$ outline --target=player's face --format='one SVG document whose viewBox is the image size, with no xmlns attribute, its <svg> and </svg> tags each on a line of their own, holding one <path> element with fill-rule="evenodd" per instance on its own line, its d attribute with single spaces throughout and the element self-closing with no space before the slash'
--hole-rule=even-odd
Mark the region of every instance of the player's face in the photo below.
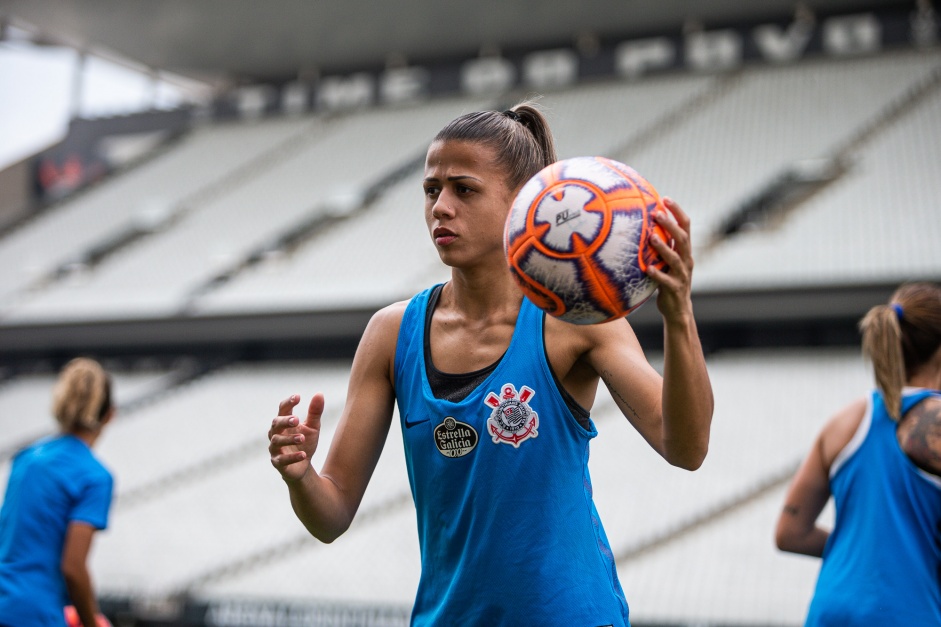
<svg viewBox="0 0 941 627">
<path fill-rule="evenodd" d="M 459 266 L 470 264 L 496 254 L 503 256 L 503 228 L 515 191 L 508 188 L 505 172 L 497 165 L 495 150 L 484 145 L 461 141 L 433 142 L 428 151 L 423 184 L 425 197 L 425 217 L 429 232 L 441 258 L 449 266 Z"/>
</svg>

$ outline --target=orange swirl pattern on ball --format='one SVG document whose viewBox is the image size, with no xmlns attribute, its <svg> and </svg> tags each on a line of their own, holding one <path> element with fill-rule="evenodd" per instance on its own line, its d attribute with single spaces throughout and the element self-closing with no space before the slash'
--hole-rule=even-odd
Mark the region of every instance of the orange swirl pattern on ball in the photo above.
<svg viewBox="0 0 941 627">
<path fill-rule="evenodd" d="M 655 286 L 646 275 L 647 267 L 664 267 L 664 262 L 648 242 L 653 232 L 669 242 L 668 233 L 652 218 L 655 212 L 662 209 L 660 196 L 648 181 L 627 166 L 603 157 L 567 159 L 545 168 L 523 187 L 507 219 L 504 241 L 509 267 L 521 290 L 531 301 L 551 315 L 580 324 L 602 322 L 625 316 L 649 298 Z M 615 250 L 631 251 L 624 267 L 635 266 L 630 272 L 612 271 L 601 250 L 612 236 L 615 215 L 636 225 L 637 241 L 614 242 Z M 558 207 L 554 225 L 537 215 L 540 211 L 548 215 Z M 634 276 L 632 285 L 624 284 L 625 273 Z M 574 226 L 559 225 L 571 219 Z"/>
</svg>

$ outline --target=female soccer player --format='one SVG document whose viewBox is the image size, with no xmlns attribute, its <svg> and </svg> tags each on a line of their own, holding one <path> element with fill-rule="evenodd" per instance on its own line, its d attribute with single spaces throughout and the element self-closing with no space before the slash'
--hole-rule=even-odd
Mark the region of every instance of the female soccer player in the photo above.
<svg viewBox="0 0 941 627">
<path fill-rule="evenodd" d="M 14 456 L 0 517 L 0 625 L 19 627 L 65 624 L 64 607 L 71 604 L 86 627 L 98 624 L 98 607 L 87 565 L 87 559 L 95 531 L 106 528 L 111 501 L 113 482 L 111 474 L 93 455 L 91 449 L 114 413 L 109 376 L 97 362 L 83 357 L 68 362 L 61 372 L 53 393 L 53 413 L 60 426 L 60 434 L 39 440 Z"/>
<path fill-rule="evenodd" d="M 451 280 L 377 312 L 368 325 L 353 362 L 348 396 L 335 436 L 320 473 L 310 464 L 318 442 L 324 398 L 315 393 L 303 421 L 291 413 L 300 400 L 297 394 L 283 400 L 269 432 L 271 462 L 285 479 L 296 514 L 314 536 L 329 543 L 349 527 L 381 452 L 397 401 L 418 525 L 423 570 L 412 614 L 413 625 L 618 625 L 628 625 L 628 606 L 618 581 L 612 553 L 592 501 L 587 466 L 589 441 L 598 433 L 588 415 L 601 379 L 628 420 L 667 462 L 691 470 L 701 466 L 707 450 L 714 401 L 689 297 L 692 261 L 688 218 L 672 200 L 664 203 L 673 216 L 656 217 L 676 242 L 673 248 L 659 239 L 652 244 L 669 264 L 669 272 L 649 271 L 659 285 L 657 305 L 664 319 L 664 377 L 649 365 L 628 321 L 577 327 L 545 315 L 521 295 L 510 274 L 503 252 L 503 226 L 516 193 L 527 179 L 557 159 L 545 116 L 531 103 L 522 103 L 505 112 L 489 111 L 462 115 L 440 130 L 427 151 L 424 180 L 426 226 L 442 261 L 452 269 Z"/>
<path fill-rule="evenodd" d="M 903 626 L 941 624 L 941 434 L 941 286 L 923 283 L 900 286 L 889 303 L 873 307 L 860 322 L 863 352 L 873 364 L 877 389 L 838 412 L 823 428 L 791 484 L 777 525 L 776 540 L 779 549 L 824 558 L 805 625 L 850 627 L 858 625 Z M 831 533 L 815 524 L 831 493 L 835 499 L 836 523 Z"/>
</svg>

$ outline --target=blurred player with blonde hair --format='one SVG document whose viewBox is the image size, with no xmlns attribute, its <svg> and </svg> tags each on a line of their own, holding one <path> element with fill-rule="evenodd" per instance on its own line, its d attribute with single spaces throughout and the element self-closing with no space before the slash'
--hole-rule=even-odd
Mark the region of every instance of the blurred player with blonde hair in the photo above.
<svg viewBox="0 0 941 627">
<path fill-rule="evenodd" d="M 43 625 L 65 625 L 65 607 L 71 605 L 85 626 L 97 625 L 101 619 L 87 562 L 94 533 L 106 527 L 112 498 L 113 479 L 111 473 L 93 456 L 91 449 L 114 414 L 110 377 L 96 360 L 78 358 L 69 362 L 61 372 L 53 392 L 52 411 L 61 428 L 59 433 L 39 440 L 15 455 L 0 515 L 0 624 L 9 627 L 29 627 Z"/>
</svg>

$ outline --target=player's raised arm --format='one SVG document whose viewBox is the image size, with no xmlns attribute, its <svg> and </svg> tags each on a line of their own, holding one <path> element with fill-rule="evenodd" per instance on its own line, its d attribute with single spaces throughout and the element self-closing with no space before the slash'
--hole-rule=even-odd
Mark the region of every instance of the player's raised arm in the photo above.
<svg viewBox="0 0 941 627">
<path fill-rule="evenodd" d="M 661 215 L 657 220 L 675 241 L 673 247 L 655 237 L 650 241 L 669 266 L 669 273 L 650 268 L 650 274 L 659 284 L 657 303 L 664 320 L 664 372 L 662 377 L 650 366 L 629 324 L 618 321 L 584 328 L 590 347 L 586 354 L 589 363 L 608 388 L 623 414 L 660 455 L 673 465 L 691 470 L 701 467 L 707 453 L 714 403 L 712 390 L 693 314 L 690 293 L 692 258 L 689 243 L 689 220 L 676 203 L 668 199 L 663 202 L 676 219 Z"/>
<path fill-rule="evenodd" d="M 553 363 L 569 393 L 590 408 L 599 376 L 603 379 L 622 411 L 648 442 L 670 463 L 690 470 L 700 467 L 707 453 L 713 406 L 713 395 L 693 314 L 691 295 L 692 256 L 689 218 L 672 199 L 662 199 L 650 183 L 629 166 L 603 157 L 578 157 L 554 163 L 526 182 L 515 197 L 506 223 L 505 250 L 511 272 L 521 291 L 543 310 L 561 320 L 591 329 L 556 331 L 552 341 Z M 620 320 L 646 301 L 657 290 L 657 304 L 664 321 L 664 373 L 662 379 L 649 365 L 629 325 Z"/>
<path fill-rule="evenodd" d="M 664 320 L 664 354 L 662 408 L 665 457 L 673 464 L 690 469 L 698 468 L 704 460 L 707 452 L 714 405 L 714 398 L 692 306 L 691 293 L 692 270 L 694 265 L 690 235 L 690 219 L 675 201 L 664 197 L 663 204 L 673 217 L 659 211 L 654 217 L 673 239 L 672 247 L 654 235 L 650 242 L 668 265 L 669 272 L 650 266 L 647 273 L 658 282 L 657 305 Z"/>
<path fill-rule="evenodd" d="M 397 334 L 403 306 L 393 305 L 377 313 L 368 324 L 354 358 L 346 402 L 326 460 L 318 473 L 311 462 L 318 447 L 324 403 L 323 395 L 318 394 L 311 400 L 304 420 L 291 413 L 300 400 L 296 394 L 283 401 L 269 431 L 269 450 L 272 464 L 281 474 L 288 488 L 295 513 L 312 535 L 324 542 L 332 542 L 349 527 L 357 510 L 387 437 L 393 411 L 394 393 L 391 374 Z"/>
</svg>

